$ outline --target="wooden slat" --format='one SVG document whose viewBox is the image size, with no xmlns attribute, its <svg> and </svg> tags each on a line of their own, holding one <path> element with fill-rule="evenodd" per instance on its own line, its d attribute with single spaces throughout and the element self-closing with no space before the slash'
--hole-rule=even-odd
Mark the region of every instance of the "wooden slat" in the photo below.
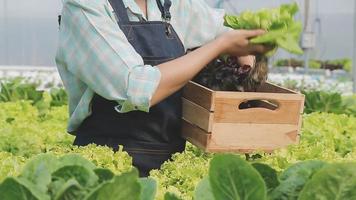
<svg viewBox="0 0 356 200">
<path fill-rule="evenodd" d="M 300 94 L 302 95 L 301 106 L 300 114 L 303 114 L 304 113 L 305 103 L 305 95 L 304 94 Z"/>
<path fill-rule="evenodd" d="M 289 145 L 297 143 L 298 141 L 297 135 L 298 131 L 298 125 L 272 124 L 246 124 L 218 123 L 214 125 L 213 132 L 210 141 L 221 148 L 223 147 L 227 149 L 252 149 L 259 150 L 257 149 L 266 150 L 277 149 Z"/>
<path fill-rule="evenodd" d="M 278 108 L 275 110 L 271 110 L 267 108 L 257 108 L 239 109 L 239 105 L 243 102 L 247 100 L 253 100 L 251 99 L 246 99 L 218 98 L 215 102 L 214 123 L 241 123 L 272 124 L 299 124 L 300 112 L 302 106 L 301 101 L 291 100 L 278 100 L 274 99 L 272 100 L 278 103 Z"/>
<path fill-rule="evenodd" d="M 183 119 L 184 119 L 189 122 L 198 126 L 204 130 L 208 132 L 211 132 L 212 127 L 213 123 L 213 113 L 202 107 L 184 98 L 182 98 L 183 104 Z"/>
<path fill-rule="evenodd" d="M 204 151 L 213 153 L 224 152 L 245 153 L 249 153 L 259 151 L 270 152 L 290 145 L 297 144 L 299 140 L 298 126 L 283 125 L 274 127 L 269 124 L 264 125 L 240 124 L 239 125 L 233 124 L 231 125 L 221 124 L 217 126 L 212 134 L 207 133 L 198 127 L 191 124 L 189 122 L 183 121 L 183 130 L 182 134 L 184 138 Z"/>
<path fill-rule="evenodd" d="M 300 94 L 296 94 L 278 93 L 271 93 L 251 92 L 230 92 L 219 91 L 215 92 L 215 98 L 218 99 L 222 98 L 229 99 L 251 99 L 249 100 L 260 99 L 279 100 L 289 100 L 300 101 L 304 99 L 304 96 Z"/>
<path fill-rule="evenodd" d="M 213 111 L 214 109 L 214 100 L 215 92 L 212 90 L 194 82 L 190 81 L 184 88 L 183 93 L 183 97 L 197 104 L 210 111 Z"/>
<path fill-rule="evenodd" d="M 281 87 L 275 84 L 268 82 L 267 82 L 263 84 L 257 89 L 257 92 L 270 93 L 283 93 L 296 94 L 298 93 L 294 91 L 286 88 Z"/>
<path fill-rule="evenodd" d="M 236 127 L 233 127 L 229 130 L 227 130 L 225 125 L 221 133 L 218 126 L 218 133 L 208 134 L 201 129 L 193 125 L 188 122 L 184 121 L 183 124 L 183 137 L 187 139 L 190 142 L 206 152 L 216 153 L 221 152 L 248 153 L 250 153 L 258 151 L 262 151 L 270 153 L 277 149 L 285 147 L 289 145 L 297 144 L 299 141 L 299 135 L 297 130 L 294 130 L 295 127 L 285 127 L 281 129 L 277 128 L 276 130 L 265 125 L 261 125 L 253 130 L 250 128 L 241 129 L 242 125 L 237 131 Z M 265 129 L 269 130 L 269 134 L 264 131 L 259 132 L 255 131 L 258 129 L 260 130 Z M 283 133 L 283 131 L 288 131 L 290 130 L 292 131 Z M 254 126 L 252 125 L 248 125 L 249 127 Z M 254 133 L 248 133 L 252 131 Z M 244 136 L 243 134 L 249 134 Z"/>
<path fill-rule="evenodd" d="M 184 120 L 182 120 L 182 137 L 198 147 L 206 151 L 209 145 L 210 137 L 211 139 L 211 134 L 209 134 L 203 130 L 196 126 Z"/>
</svg>

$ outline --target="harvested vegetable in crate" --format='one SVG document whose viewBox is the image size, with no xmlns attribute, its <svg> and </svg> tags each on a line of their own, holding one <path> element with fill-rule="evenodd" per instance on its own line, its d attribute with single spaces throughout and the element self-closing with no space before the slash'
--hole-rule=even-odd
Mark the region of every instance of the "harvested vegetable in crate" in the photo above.
<svg viewBox="0 0 356 200">
<path fill-rule="evenodd" d="M 293 54 L 303 54 L 303 51 L 299 45 L 300 36 L 302 31 L 302 26 L 301 22 L 295 21 L 293 16 L 299 11 L 297 4 L 286 4 L 282 5 L 278 8 L 268 9 L 263 9 L 257 12 L 245 11 L 238 16 L 226 15 L 225 18 L 225 25 L 234 29 L 246 29 L 250 30 L 255 29 L 263 29 L 267 31 L 267 33 L 261 36 L 251 39 L 250 42 L 256 44 L 264 44 L 275 48 L 266 54 L 268 55 L 256 55 L 256 62 L 254 67 L 247 65 L 240 65 L 235 57 L 223 55 L 213 61 L 199 74 L 194 79 L 194 81 L 211 89 L 221 91 L 238 91 L 242 92 L 247 91 L 256 91 L 257 88 L 267 80 L 268 69 L 267 62 L 268 58 L 266 57 L 273 55 L 279 47 L 284 49 Z"/>
<path fill-rule="evenodd" d="M 254 91 L 257 85 L 259 85 L 266 81 L 267 77 L 268 68 L 267 67 L 266 62 L 259 61 L 253 69 L 250 65 L 240 65 L 236 57 L 230 56 L 221 56 L 212 62 L 194 78 L 194 81 L 200 84 L 216 91 Z"/>
</svg>

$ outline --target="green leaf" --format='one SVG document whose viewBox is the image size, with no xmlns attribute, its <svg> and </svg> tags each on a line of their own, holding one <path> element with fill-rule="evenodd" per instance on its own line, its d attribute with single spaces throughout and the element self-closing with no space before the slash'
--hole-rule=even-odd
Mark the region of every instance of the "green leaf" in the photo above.
<svg viewBox="0 0 356 200">
<path fill-rule="evenodd" d="M 78 180 L 72 179 L 70 179 L 62 185 L 59 189 L 55 195 L 54 200 L 67 200 L 82 199 L 86 192 L 77 181 Z"/>
<path fill-rule="evenodd" d="M 98 182 L 100 183 L 111 180 L 115 175 L 113 172 L 108 169 L 98 168 L 94 170 L 95 174 L 99 177 L 99 181 Z"/>
<path fill-rule="evenodd" d="M 271 44 L 276 43 L 277 39 L 278 38 L 283 37 L 285 34 L 285 30 L 276 30 L 274 31 L 270 31 L 263 35 L 252 39 L 250 41 L 255 44 Z"/>
<path fill-rule="evenodd" d="M 82 155 L 76 154 L 67 154 L 69 155 L 65 155 L 60 158 L 59 157 L 59 162 L 61 167 L 68 166 L 72 166 L 76 165 L 77 166 L 81 166 L 89 170 L 94 170 L 96 167 L 93 163 L 86 159 L 81 156 Z"/>
<path fill-rule="evenodd" d="M 68 103 L 68 96 L 66 92 L 63 88 L 52 88 L 50 91 L 51 100 L 50 105 L 53 106 L 57 107 L 65 105 Z"/>
<path fill-rule="evenodd" d="M 309 200 L 313 199 L 334 200 L 352 200 L 356 199 L 356 163 L 341 163 L 339 164 L 331 164 L 322 169 L 314 175 L 312 179 L 307 183 L 301 192 L 298 200 Z"/>
<path fill-rule="evenodd" d="M 67 182 L 65 180 L 61 178 L 54 177 L 53 176 L 52 181 L 48 186 L 48 192 L 51 196 L 51 199 L 54 199 L 57 194 L 59 193 L 58 191 L 62 190 L 63 185 Z"/>
<path fill-rule="evenodd" d="M 285 11 L 289 13 L 291 15 L 295 15 L 299 10 L 298 4 L 295 2 L 291 4 L 283 4 L 280 9 L 282 10 L 280 11 Z"/>
<path fill-rule="evenodd" d="M 165 192 L 164 199 L 165 200 L 182 200 L 182 199 L 178 197 L 178 196 L 173 193 L 169 192 L 167 192 L 166 194 Z"/>
<path fill-rule="evenodd" d="M 9 177 L 10 178 L 6 178 L 0 186 L 0 199 L 3 200 L 49 200 L 50 198 L 47 194 L 43 193 L 37 189 L 35 185 L 28 181 L 24 179 Z"/>
<path fill-rule="evenodd" d="M 230 27 L 234 29 L 239 29 L 240 27 L 238 21 L 238 19 L 234 16 L 229 15 L 225 15 L 225 23 L 224 21 L 225 26 Z"/>
<path fill-rule="evenodd" d="M 282 48 L 292 53 L 301 55 L 302 53 L 303 55 L 303 51 L 299 46 L 299 45 L 298 41 L 295 40 L 292 35 L 288 35 L 288 34 L 284 36 L 276 39 L 277 43 L 281 48 Z"/>
<path fill-rule="evenodd" d="M 6 122 L 10 124 L 14 121 L 15 121 L 15 118 L 11 117 L 7 118 L 6 117 Z"/>
<path fill-rule="evenodd" d="M 140 200 L 141 190 L 141 186 L 138 180 L 138 171 L 135 169 L 130 172 L 126 173 L 124 173 L 119 176 L 115 176 L 112 181 L 105 182 L 101 184 L 83 199 L 86 200 L 128 200 L 126 199 L 135 200 Z"/>
<path fill-rule="evenodd" d="M 40 155 L 35 157 L 28 162 L 23 169 L 22 173 L 20 177 L 25 179 L 34 184 L 40 191 L 45 193 L 47 191 L 47 187 L 51 181 L 51 174 L 57 167 L 58 166 L 57 159 L 54 155 L 50 154 L 42 154 Z"/>
<path fill-rule="evenodd" d="M 262 200 L 266 199 L 266 187 L 264 182 L 258 171 L 253 168 L 249 163 L 242 159 L 238 156 L 230 154 L 221 155 L 215 156 L 210 163 L 209 174 L 210 183 L 215 199 L 234 200 L 242 199 L 246 200 L 255 200 L 257 199 Z"/>
<path fill-rule="evenodd" d="M 209 179 L 208 177 L 204 177 L 199 183 L 196 188 L 194 196 L 194 200 L 215 200 L 209 181 Z"/>
<path fill-rule="evenodd" d="M 139 181 L 141 185 L 142 190 L 141 195 L 141 200 L 153 200 L 155 199 L 157 184 L 155 180 L 151 178 L 140 178 Z"/>
<path fill-rule="evenodd" d="M 300 193 L 304 186 L 312 177 L 312 176 L 326 165 L 325 162 L 320 161 L 316 161 L 310 160 L 312 161 L 306 161 L 295 164 L 290 167 L 281 174 L 280 179 L 280 183 L 278 187 L 277 187 L 270 193 L 269 198 L 275 200 L 297 200 Z"/>
<path fill-rule="evenodd" d="M 271 167 L 265 164 L 259 163 L 253 163 L 252 165 L 260 174 L 264 180 L 266 185 L 267 189 L 268 192 L 272 190 L 278 186 L 279 185 L 278 174 L 277 176 L 277 171 L 275 170 Z"/>
<path fill-rule="evenodd" d="M 77 180 L 80 185 L 84 187 L 91 187 L 98 183 L 99 178 L 96 175 L 93 171 L 89 170 L 83 166 L 74 165 L 72 166 L 66 166 L 59 169 L 52 174 L 53 177 L 64 179 L 66 181 L 70 181 L 68 180 L 73 179 Z"/>
</svg>

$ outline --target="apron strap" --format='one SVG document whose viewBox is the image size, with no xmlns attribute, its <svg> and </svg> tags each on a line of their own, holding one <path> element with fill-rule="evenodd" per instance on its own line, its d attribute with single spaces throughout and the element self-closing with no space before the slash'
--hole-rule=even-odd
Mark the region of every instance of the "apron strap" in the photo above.
<svg viewBox="0 0 356 200">
<path fill-rule="evenodd" d="M 115 13 L 118 18 L 119 22 L 119 24 L 128 24 L 130 20 L 129 19 L 126 8 L 122 0 L 109 0 L 109 2 L 113 8 Z M 171 17 L 170 8 L 172 4 L 170 0 L 165 0 L 163 6 L 160 0 L 156 0 L 158 6 L 161 12 L 162 19 L 169 22 L 171 19 Z"/>
<path fill-rule="evenodd" d="M 118 18 L 119 24 L 127 24 L 129 23 L 129 19 L 126 8 L 122 0 L 109 0 L 109 2 L 113 8 L 115 13 Z"/>
<path fill-rule="evenodd" d="M 170 0 L 166 0 L 164 1 L 164 5 L 162 5 L 161 0 L 156 0 L 158 6 L 161 12 L 162 19 L 169 22 L 171 19 L 171 15 L 170 10 L 172 3 Z"/>
</svg>

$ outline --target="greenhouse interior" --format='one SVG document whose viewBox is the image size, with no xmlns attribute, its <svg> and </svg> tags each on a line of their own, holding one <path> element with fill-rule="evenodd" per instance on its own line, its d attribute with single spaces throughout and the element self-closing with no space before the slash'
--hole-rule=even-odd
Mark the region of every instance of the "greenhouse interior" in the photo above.
<svg viewBox="0 0 356 200">
<path fill-rule="evenodd" d="M 265 200 L 356 200 L 356 1 L 347 0 L 131 0 L 0 0 L 0 200 Z"/>
</svg>

